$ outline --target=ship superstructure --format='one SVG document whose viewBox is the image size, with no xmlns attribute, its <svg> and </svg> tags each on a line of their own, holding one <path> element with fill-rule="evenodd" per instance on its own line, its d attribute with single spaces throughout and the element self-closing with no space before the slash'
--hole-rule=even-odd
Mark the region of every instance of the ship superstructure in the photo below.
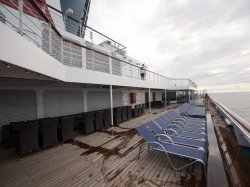
<svg viewBox="0 0 250 187">
<path fill-rule="evenodd" d="M 177 91 L 185 95 L 181 97 L 193 98 L 197 85 L 189 79 L 178 79 L 166 77 L 146 69 L 145 80 L 141 80 L 140 66 L 145 63 L 130 57 L 126 54 L 126 47 L 107 36 L 87 26 L 86 24 L 90 1 L 83 1 L 84 7 L 81 13 L 73 8 L 75 1 L 72 1 L 72 8 L 69 2 L 67 8 L 63 7 L 62 1 L 40 1 L 26 0 L 22 1 L 8 0 L 1 0 L 1 34 L 0 38 L 1 42 L 0 64 L 1 86 L 0 90 L 1 98 L 1 111 L 5 111 L 0 118 L 0 126 L 5 125 L 11 122 L 61 116 L 129 105 L 133 107 L 139 104 L 145 104 L 149 107 L 152 102 L 166 102 L 168 93 L 172 92 L 172 100 L 175 100 L 182 96 Z M 135 104 L 130 102 L 130 94 L 135 92 L 136 96 Z M 72 17 L 78 13 L 78 19 Z"/>
</svg>

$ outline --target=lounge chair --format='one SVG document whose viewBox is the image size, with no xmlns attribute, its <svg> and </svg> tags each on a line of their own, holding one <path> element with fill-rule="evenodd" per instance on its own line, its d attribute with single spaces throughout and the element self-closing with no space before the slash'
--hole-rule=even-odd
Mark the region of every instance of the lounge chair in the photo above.
<svg viewBox="0 0 250 187">
<path fill-rule="evenodd" d="M 183 120 L 186 122 L 191 123 L 195 122 L 193 123 L 198 123 L 203 122 L 201 123 L 206 123 L 206 120 L 203 118 L 194 118 L 185 116 L 178 113 L 174 110 L 171 110 L 167 113 L 171 114 L 169 115 L 173 117 L 171 118 Z"/>
<path fill-rule="evenodd" d="M 200 125 L 187 125 L 184 123 L 179 121 L 175 121 L 173 122 L 165 116 L 164 115 L 159 117 L 162 121 L 164 121 L 165 124 L 169 126 L 174 125 L 176 125 L 180 127 L 182 131 L 189 131 L 195 133 L 205 133 L 207 132 L 205 128 L 206 127 L 204 127 Z"/>
<path fill-rule="evenodd" d="M 170 142 L 168 141 L 176 143 L 174 144 L 179 144 L 192 147 L 199 148 L 204 148 L 202 149 L 207 150 L 207 142 L 205 141 L 188 138 L 175 136 L 168 135 L 168 138 L 165 138 L 165 136 L 161 136 L 161 134 L 165 134 L 165 133 L 154 121 L 150 121 L 146 123 L 146 127 L 147 126 L 153 131 L 156 136 L 160 136 L 159 137 L 163 142 L 164 140 Z M 169 140 L 170 137 L 171 141 Z"/>
<path fill-rule="evenodd" d="M 175 123 L 180 124 L 186 127 L 190 128 L 205 129 L 206 131 L 206 124 L 202 122 L 188 122 L 183 119 L 172 117 L 174 116 L 170 116 L 172 115 L 168 112 L 169 113 L 165 113 L 162 117 L 164 118 L 162 119 L 166 119 L 172 123 Z"/>
<path fill-rule="evenodd" d="M 203 107 L 199 107 L 192 105 L 188 103 L 185 103 L 181 105 L 178 108 L 178 109 L 180 112 L 181 113 L 184 115 L 189 116 L 196 118 L 205 118 L 206 114 L 206 109 Z"/>
<path fill-rule="evenodd" d="M 159 118 L 155 119 L 156 123 L 166 132 L 166 134 L 174 135 L 176 136 L 190 138 L 194 139 L 198 139 L 207 141 L 207 134 L 202 132 L 203 133 L 198 133 L 186 131 L 182 131 L 182 130 L 178 125 L 174 124 L 169 124 L 169 125 L 167 124 Z"/>
<path fill-rule="evenodd" d="M 198 102 L 194 100 L 190 100 L 189 103 L 189 104 L 194 105 L 200 107 L 205 107 L 205 104 L 203 103 Z"/>
<path fill-rule="evenodd" d="M 154 151 L 155 150 L 161 151 L 165 153 L 170 164 L 172 168 L 176 170 L 180 170 L 196 163 L 196 162 L 200 162 L 203 165 L 204 169 L 205 177 L 206 175 L 207 158 L 207 154 L 204 150 L 175 144 L 170 140 L 170 142 L 163 142 L 158 140 L 158 137 L 153 134 L 146 126 L 142 125 L 140 125 L 140 126 L 136 128 L 139 133 L 151 147 Z M 174 165 L 171 160 L 169 154 L 171 154 L 191 159 L 193 159 L 193 161 L 189 163 L 179 167 L 175 166 Z M 139 151 L 139 156 L 141 151 L 141 150 L 143 146 L 140 146 Z"/>
</svg>

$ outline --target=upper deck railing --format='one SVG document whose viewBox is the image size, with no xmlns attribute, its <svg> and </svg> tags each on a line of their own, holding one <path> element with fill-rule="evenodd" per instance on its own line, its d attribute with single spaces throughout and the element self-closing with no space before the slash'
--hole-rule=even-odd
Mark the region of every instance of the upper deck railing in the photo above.
<svg viewBox="0 0 250 187">
<path fill-rule="evenodd" d="M 83 38 L 93 44 L 100 44 L 104 42 L 108 42 L 113 48 L 110 50 L 114 52 L 118 52 L 122 51 L 124 54 L 126 51 L 126 46 L 123 45 L 100 32 L 92 28 L 87 25 L 82 24 L 81 22 L 75 19 L 69 15 L 66 16 L 65 13 L 64 13 L 57 9 L 49 5 L 47 5 L 49 9 L 49 11 L 53 19 L 54 23 L 58 29 L 67 31 L 78 36 L 79 37 Z"/>
<path fill-rule="evenodd" d="M 125 51 L 126 47 L 107 36 L 85 25 L 82 25 L 73 18 L 67 15 L 67 19 L 73 20 L 70 23 L 72 28 L 77 28 L 84 31 L 84 34 L 80 36 L 71 34 L 65 36 L 66 31 L 69 24 L 64 24 L 65 19 L 62 13 L 58 10 L 48 5 L 45 6 L 34 0 L 1 0 L 0 11 L 1 21 L 16 31 L 49 54 L 50 55 L 65 65 L 72 66 L 89 70 L 112 74 L 114 75 L 128 77 L 136 79 L 141 79 L 140 70 L 140 66 L 134 64 L 138 64 L 138 62 L 131 58 L 126 56 Z M 169 78 L 146 69 L 145 81 L 152 83 L 159 84 L 164 88 L 174 89 L 191 88 L 197 88 L 197 85 L 189 79 L 177 79 Z"/>
</svg>

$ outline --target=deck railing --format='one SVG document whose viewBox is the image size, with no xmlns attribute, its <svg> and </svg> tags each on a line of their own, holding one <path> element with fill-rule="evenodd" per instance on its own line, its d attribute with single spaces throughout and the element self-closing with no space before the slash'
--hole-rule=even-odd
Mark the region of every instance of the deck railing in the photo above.
<svg viewBox="0 0 250 187">
<path fill-rule="evenodd" d="M 215 99 L 210 97 L 210 98 L 212 101 L 216 106 L 221 116 L 222 115 L 225 119 L 229 120 L 230 124 L 233 125 L 237 139 L 240 145 L 250 147 L 250 123 L 249 123 L 241 117 L 216 100 Z"/>
<path fill-rule="evenodd" d="M 68 24 L 74 24 L 72 25 L 65 24 L 64 17 L 60 11 L 48 5 L 44 6 L 40 5 L 37 1 L 31 0 L 1 0 L 0 11 L 4 18 L 4 23 L 16 31 L 49 54 L 50 55 L 65 65 L 87 69 L 85 70 L 97 71 L 105 73 L 137 79 L 141 79 L 140 70 L 140 66 L 134 65 L 138 62 L 126 56 L 125 51 L 126 47 L 118 42 L 95 30 L 85 25 L 82 25 L 73 18 L 67 15 L 67 19 L 73 20 Z M 145 81 L 152 83 L 159 84 L 164 88 L 170 88 L 177 89 L 183 86 L 196 88 L 197 86 L 194 82 L 189 79 L 172 79 L 146 69 Z M 80 29 L 85 32 L 80 36 L 76 34 L 74 39 L 65 38 L 60 31 L 69 29 L 74 28 Z M 106 43 L 112 48 L 107 51 L 107 46 L 102 46 Z"/>
</svg>

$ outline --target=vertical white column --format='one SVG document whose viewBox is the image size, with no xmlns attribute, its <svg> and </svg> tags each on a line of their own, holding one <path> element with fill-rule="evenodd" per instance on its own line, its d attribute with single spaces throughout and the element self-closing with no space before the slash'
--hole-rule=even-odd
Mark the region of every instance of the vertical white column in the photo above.
<svg viewBox="0 0 250 187">
<path fill-rule="evenodd" d="M 191 92 L 192 91 L 188 90 L 189 98 L 189 102 L 190 100 Z"/>
<path fill-rule="evenodd" d="M 44 89 L 40 88 L 36 88 L 38 89 L 35 89 L 36 93 L 36 97 L 37 109 L 37 119 L 44 118 Z"/>
<path fill-rule="evenodd" d="M 177 102 L 177 89 L 176 91 L 176 104 Z"/>
<path fill-rule="evenodd" d="M 149 111 L 151 114 L 151 95 L 150 91 L 151 92 L 149 87 L 149 95 L 148 93 L 149 99 Z"/>
<path fill-rule="evenodd" d="M 23 35 L 23 0 L 18 0 L 19 14 L 19 30 L 21 35 Z"/>
<path fill-rule="evenodd" d="M 83 112 L 87 112 L 88 111 L 87 104 L 87 95 L 88 91 L 83 89 L 82 91 L 83 95 Z"/>
<path fill-rule="evenodd" d="M 113 96 L 112 89 L 112 85 L 110 85 L 110 101 L 111 115 L 111 124 L 113 127 Z"/>
</svg>

